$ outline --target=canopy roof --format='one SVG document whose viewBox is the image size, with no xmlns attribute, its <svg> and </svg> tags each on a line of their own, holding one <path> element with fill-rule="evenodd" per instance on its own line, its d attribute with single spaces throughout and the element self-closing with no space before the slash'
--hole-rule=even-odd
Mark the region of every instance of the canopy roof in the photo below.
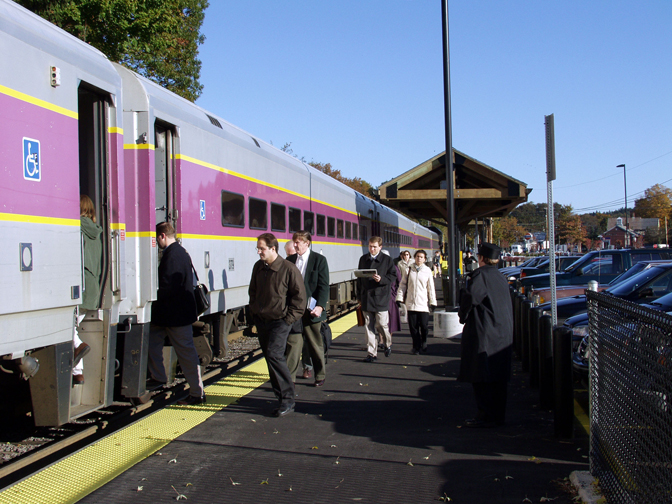
<svg viewBox="0 0 672 504">
<path fill-rule="evenodd" d="M 462 228 L 475 219 L 506 216 L 518 205 L 525 202 L 532 189 L 528 189 L 526 184 L 511 177 L 454 149 L 453 150 L 455 214 L 455 224 Z M 381 185 L 378 189 L 379 199 L 384 204 L 414 218 L 447 222 L 446 157 L 444 152 L 426 161 L 397 177 Z"/>
</svg>

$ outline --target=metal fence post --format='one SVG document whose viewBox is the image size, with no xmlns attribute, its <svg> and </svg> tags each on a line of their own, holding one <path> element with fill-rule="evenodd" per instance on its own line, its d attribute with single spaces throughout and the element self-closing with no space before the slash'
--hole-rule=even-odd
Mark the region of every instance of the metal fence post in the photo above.
<svg viewBox="0 0 672 504">
<path fill-rule="evenodd" d="M 542 315 L 539 320 L 539 386 L 540 406 L 542 409 L 549 410 L 553 409 L 554 403 L 553 374 L 553 338 L 552 317 L 549 315 Z"/>
<path fill-rule="evenodd" d="M 533 307 L 529 310 L 528 321 L 528 329 L 530 345 L 529 357 L 530 375 L 530 381 L 529 383 L 531 388 L 538 388 L 539 386 L 539 320 L 542 314 L 542 309 L 538 307 Z"/>
<path fill-rule="evenodd" d="M 556 437 L 560 437 L 569 438 L 573 437 L 574 403 L 573 392 L 572 363 L 572 334 L 570 329 L 560 326 L 556 326 L 553 330 L 553 358 L 554 380 L 555 384 L 554 389 L 554 413 L 555 433 Z"/>
<path fill-rule="evenodd" d="M 522 350 L 521 361 L 522 359 L 522 370 L 526 372 L 530 371 L 530 347 L 529 324 L 529 312 L 532 306 L 532 302 L 528 300 L 523 300 L 521 306 L 520 329 L 521 334 Z"/>
</svg>

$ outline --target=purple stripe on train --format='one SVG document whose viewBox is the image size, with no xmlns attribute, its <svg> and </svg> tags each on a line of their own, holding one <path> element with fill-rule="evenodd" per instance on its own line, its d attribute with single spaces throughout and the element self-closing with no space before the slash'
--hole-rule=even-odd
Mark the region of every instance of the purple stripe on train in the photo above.
<svg viewBox="0 0 672 504">
<path fill-rule="evenodd" d="M 2 152 L 3 164 L 0 180 L 0 212 L 13 214 L 45 216 L 74 219 L 79 219 L 79 184 L 71 184 L 70 180 L 78 180 L 79 172 L 78 131 L 77 120 L 0 93 L 0 152 Z M 39 158 L 33 155 L 26 165 L 26 149 L 24 138 L 32 140 L 30 148 L 33 153 L 37 153 L 35 141 L 39 142 Z"/>
</svg>

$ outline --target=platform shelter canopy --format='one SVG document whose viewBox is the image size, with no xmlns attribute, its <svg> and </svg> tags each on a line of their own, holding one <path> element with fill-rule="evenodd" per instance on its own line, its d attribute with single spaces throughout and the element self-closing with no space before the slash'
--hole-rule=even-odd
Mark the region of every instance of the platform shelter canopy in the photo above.
<svg viewBox="0 0 672 504">
<path fill-rule="evenodd" d="M 528 189 L 526 184 L 503 173 L 458 151 L 453 148 L 455 217 L 455 222 L 458 227 L 464 227 L 476 219 L 480 219 L 506 216 L 518 205 L 527 201 L 528 196 L 532 189 Z M 426 161 L 395 178 L 382 184 L 378 189 L 379 198 L 382 203 L 411 217 L 442 223 L 447 222 L 446 156 L 444 152 Z"/>
</svg>

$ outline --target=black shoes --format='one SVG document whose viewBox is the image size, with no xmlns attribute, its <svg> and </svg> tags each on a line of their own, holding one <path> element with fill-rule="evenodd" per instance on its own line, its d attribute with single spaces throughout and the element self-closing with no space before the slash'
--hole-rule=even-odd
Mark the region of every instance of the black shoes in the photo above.
<svg viewBox="0 0 672 504">
<path fill-rule="evenodd" d="M 178 405 L 185 406 L 190 406 L 204 404 L 208 401 L 206 401 L 206 396 L 204 395 L 199 397 L 193 396 L 189 396 L 186 398 L 177 402 Z"/>
<path fill-rule="evenodd" d="M 421 347 L 422 352 L 426 352 L 427 350 L 427 343 L 425 342 L 423 343 L 422 344 L 422 349 Z"/>
<path fill-rule="evenodd" d="M 323 380 L 316 380 L 314 386 L 317 387 L 322 387 L 325 383 L 325 379 L 321 379 Z"/>
<path fill-rule="evenodd" d="M 162 386 L 166 385 L 166 382 L 162 382 L 154 379 L 150 377 L 146 381 L 146 390 L 153 390 L 162 387 Z"/>
<path fill-rule="evenodd" d="M 295 410 L 295 403 L 288 404 L 290 403 L 283 403 L 285 404 L 281 404 L 279 408 L 275 409 L 273 412 L 273 416 L 277 417 L 281 417 L 286 415 Z"/>
<path fill-rule="evenodd" d="M 382 351 L 385 350 L 385 345 L 383 343 L 379 343 L 378 346 L 378 350 Z"/>
<path fill-rule="evenodd" d="M 420 353 L 418 349 L 414 348 L 411 350 L 411 354 L 414 355 L 418 355 Z"/>
<path fill-rule="evenodd" d="M 483 420 L 473 419 L 469 419 L 464 422 L 463 426 L 469 428 L 492 428 L 500 426 L 504 424 L 503 422 L 499 422 Z"/>
<path fill-rule="evenodd" d="M 385 348 L 384 353 L 385 357 L 389 357 L 391 354 L 391 346 Z"/>
<path fill-rule="evenodd" d="M 364 362 L 371 363 L 376 361 L 376 357 L 371 355 L 368 355 L 364 360 Z"/>
</svg>

